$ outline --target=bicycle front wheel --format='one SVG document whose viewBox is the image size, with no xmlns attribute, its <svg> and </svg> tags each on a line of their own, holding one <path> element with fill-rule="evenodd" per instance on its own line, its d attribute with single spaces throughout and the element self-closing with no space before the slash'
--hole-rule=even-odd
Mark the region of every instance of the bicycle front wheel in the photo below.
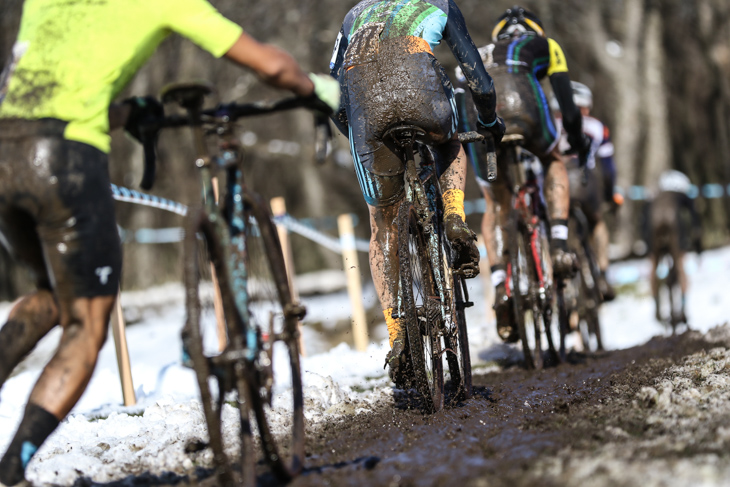
<svg viewBox="0 0 730 487">
<path fill-rule="evenodd" d="M 265 459 L 279 480 L 288 481 L 302 470 L 304 459 L 304 437 L 303 388 L 300 367 L 299 328 L 298 318 L 303 317 L 303 309 L 293 303 L 282 252 L 276 229 L 263 200 L 254 195 L 245 194 L 245 216 L 246 266 L 248 273 L 248 308 L 251 326 L 260 338 L 262 344 L 254 380 L 249 381 L 251 407 L 256 417 L 261 444 Z"/>
<path fill-rule="evenodd" d="M 427 239 L 415 208 L 411 202 L 404 200 L 399 209 L 397 221 L 399 230 L 398 251 L 402 299 L 402 308 L 405 320 L 411 362 L 416 386 L 423 397 L 425 411 L 434 412 L 443 409 L 444 399 L 444 383 L 440 333 L 441 321 L 440 305 L 434 285 L 434 276 Z"/>
<path fill-rule="evenodd" d="M 445 336 L 445 346 L 449 373 L 456 398 L 465 400 L 470 398 L 472 394 L 472 373 L 466 322 L 465 311 L 467 304 L 464 299 L 464 291 L 462 286 L 465 285 L 463 276 L 452 274 L 451 287 L 448 291 L 451 299 L 451 322 Z"/>
</svg>

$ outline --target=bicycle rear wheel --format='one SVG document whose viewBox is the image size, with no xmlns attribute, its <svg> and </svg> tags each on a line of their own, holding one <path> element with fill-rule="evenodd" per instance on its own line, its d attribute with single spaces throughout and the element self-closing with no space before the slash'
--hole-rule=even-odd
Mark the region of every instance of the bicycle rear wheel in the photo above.
<svg viewBox="0 0 730 487">
<path fill-rule="evenodd" d="M 543 368 L 542 343 L 542 312 L 536 307 L 535 284 L 535 264 L 527 241 L 522 233 L 521 218 L 518 210 L 513 210 L 510 216 L 508 238 L 512 287 L 512 296 L 515 321 L 517 325 L 524 355 L 524 361 L 526 369 L 539 369 Z"/>
<path fill-rule="evenodd" d="M 424 400 L 424 409 L 429 412 L 435 412 L 443 408 L 444 400 L 444 384 L 441 340 L 439 330 L 441 325 L 440 304 L 434 284 L 434 277 L 427 240 L 415 209 L 411 202 L 404 200 L 399 208 L 397 220 L 399 229 L 398 254 L 401 281 L 402 307 L 405 318 L 410 357 L 416 386 Z"/>
<path fill-rule="evenodd" d="M 304 437 L 303 388 L 300 368 L 299 331 L 298 318 L 303 317 L 304 309 L 293 304 L 281 247 L 275 227 L 265 204 L 257 195 L 245 194 L 245 214 L 246 266 L 248 273 L 248 305 L 250 317 L 250 325 L 256 332 L 263 346 L 257 361 L 256 379 L 249 381 L 250 406 L 256 417 L 261 444 L 265 459 L 279 480 L 286 482 L 302 471 L 304 460 Z"/>
<path fill-rule="evenodd" d="M 184 242 L 184 281 L 186 293 L 186 322 L 182 333 L 185 361 L 191 362 L 196 375 L 209 437 L 208 446 L 212 449 L 215 474 L 219 484 L 226 487 L 237 484 L 232 468 L 232 463 L 226 454 L 224 448 L 221 413 L 225 394 L 237 386 L 229 380 L 234 376 L 237 383 L 240 375 L 232 370 L 222 370 L 211 362 L 218 353 L 214 311 L 212 303 L 214 291 L 210 280 L 210 261 L 214 262 L 219 272 L 223 270 L 220 262 L 221 248 L 205 211 L 199 208 L 190 210 L 186 226 L 186 234 Z M 240 436 L 240 455 L 244 486 L 255 485 L 254 460 L 252 450 L 251 431 L 247 405 L 240 396 L 237 403 L 241 425 Z M 217 391 L 210 390 L 210 377 L 215 377 L 218 386 Z M 220 275 L 219 285 L 227 286 L 226 278 Z M 230 314 L 225 319 L 235 320 Z M 204 239 L 198 239 L 199 231 Z M 232 311 L 230 305 L 226 311 Z"/>
</svg>

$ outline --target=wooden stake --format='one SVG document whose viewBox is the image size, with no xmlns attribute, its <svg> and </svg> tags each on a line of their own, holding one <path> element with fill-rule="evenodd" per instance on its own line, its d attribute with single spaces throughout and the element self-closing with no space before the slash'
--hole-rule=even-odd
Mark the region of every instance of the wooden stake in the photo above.
<svg viewBox="0 0 730 487">
<path fill-rule="evenodd" d="M 124 403 L 125 406 L 132 406 L 136 404 L 136 399 L 131 372 L 131 368 L 126 336 L 126 329 L 121 306 L 121 292 L 119 292 L 116 302 L 112 318 L 112 328 L 121 383 Z"/>
<path fill-rule="evenodd" d="M 225 317 L 223 309 L 222 296 L 219 286 L 215 267 L 211 261 L 210 265 L 212 282 L 214 290 L 214 307 L 217 325 L 217 331 L 219 350 L 222 352 L 226 347 L 228 343 L 226 326 L 225 321 Z M 219 191 L 218 178 L 214 176 L 211 180 L 216 204 L 217 205 L 219 201 Z"/>
<path fill-rule="evenodd" d="M 343 214 L 338 217 L 338 227 L 342 246 L 343 264 L 346 275 L 348 292 L 350 298 L 352 310 L 352 321 L 354 344 L 357 351 L 366 351 L 369 341 L 365 310 L 363 304 L 361 278 L 357 252 L 355 244 L 354 227 L 351 214 Z"/>
<path fill-rule="evenodd" d="M 299 303 L 299 294 L 294 281 L 295 271 L 292 250 L 288 231 L 284 225 L 276 224 L 277 231 L 283 254 L 290 290 L 292 302 Z M 277 197 L 270 200 L 270 204 L 273 216 L 276 217 L 283 216 L 287 214 L 285 199 L 282 197 Z M 306 352 L 301 332 L 299 343 L 301 356 L 306 356 Z M 301 331 L 301 321 L 299 323 Z"/>
</svg>

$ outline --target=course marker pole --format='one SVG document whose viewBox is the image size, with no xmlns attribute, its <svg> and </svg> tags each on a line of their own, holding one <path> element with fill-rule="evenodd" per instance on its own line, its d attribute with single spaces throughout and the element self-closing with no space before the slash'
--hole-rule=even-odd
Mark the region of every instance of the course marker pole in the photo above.
<svg viewBox="0 0 730 487">
<path fill-rule="evenodd" d="M 121 383 L 124 403 L 125 406 L 134 406 L 136 403 L 136 399 L 131 372 L 131 368 L 126 336 L 126 328 L 121 305 L 121 292 L 119 292 L 116 300 L 115 307 L 112 318 L 112 328 Z"/>
<path fill-rule="evenodd" d="M 293 259 L 292 248 L 290 242 L 288 230 L 285 225 L 276 223 L 277 231 L 283 254 L 290 290 L 292 302 L 299 303 L 299 294 L 295 284 L 295 271 Z M 281 197 L 275 197 L 270 200 L 271 211 L 274 217 L 282 217 L 287 214 L 285 198 Z M 306 356 L 306 351 L 301 333 L 300 334 L 299 344 L 301 356 Z M 301 320 L 299 323 L 300 332 L 301 330 Z"/>
<path fill-rule="evenodd" d="M 354 227 L 351 214 L 343 214 L 338 217 L 338 226 L 342 248 L 343 264 L 346 275 L 348 292 L 350 298 L 352 310 L 352 321 L 354 344 L 357 351 L 366 351 L 369 341 L 365 311 L 362 296 L 361 276 L 355 242 Z"/>
</svg>

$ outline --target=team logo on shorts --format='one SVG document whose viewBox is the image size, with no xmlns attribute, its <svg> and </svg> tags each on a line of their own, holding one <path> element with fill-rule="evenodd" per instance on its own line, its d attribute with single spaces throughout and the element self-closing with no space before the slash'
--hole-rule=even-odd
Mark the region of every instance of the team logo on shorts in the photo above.
<svg viewBox="0 0 730 487">
<path fill-rule="evenodd" d="M 110 266 L 106 266 L 104 267 L 100 267 L 95 270 L 96 275 L 99 276 L 100 282 L 102 285 L 106 285 L 108 283 L 108 279 L 112 272 L 112 268 Z"/>
</svg>

